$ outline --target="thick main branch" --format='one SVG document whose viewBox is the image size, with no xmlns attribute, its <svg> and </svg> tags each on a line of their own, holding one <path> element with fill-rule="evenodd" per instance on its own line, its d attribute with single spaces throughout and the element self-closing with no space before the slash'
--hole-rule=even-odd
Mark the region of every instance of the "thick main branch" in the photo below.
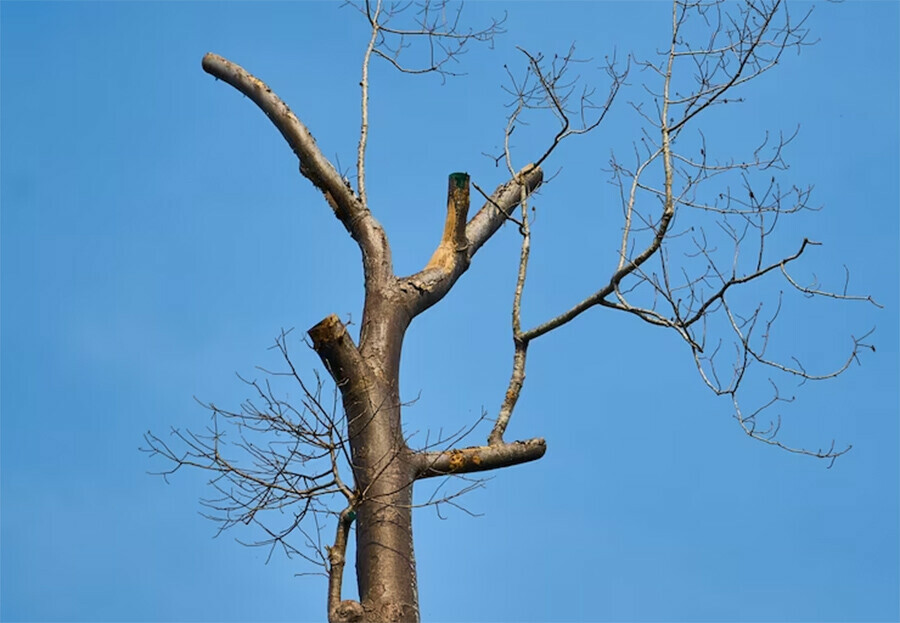
<svg viewBox="0 0 900 623">
<path fill-rule="evenodd" d="M 362 206 L 353 192 L 344 182 L 337 171 L 322 153 L 308 129 L 294 114 L 287 105 L 265 83 L 234 63 L 216 54 L 207 53 L 202 60 L 202 67 L 209 74 L 228 83 L 253 101 L 269 118 L 284 137 L 300 161 L 300 172 L 326 195 L 328 202 L 340 220 L 346 225 L 362 212 Z"/>
<path fill-rule="evenodd" d="M 311 181 L 315 187 L 321 191 L 332 210 L 361 248 L 367 280 L 371 275 L 384 280 L 391 275 L 390 252 L 386 237 L 381 227 L 349 185 L 320 150 L 308 128 L 298 119 L 285 102 L 274 93 L 270 87 L 238 65 L 216 54 L 208 53 L 203 58 L 202 67 L 209 74 L 228 83 L 253 101 L 268 117 L 284 137 L 299 160 L 301 174 Z"/>
</svg>

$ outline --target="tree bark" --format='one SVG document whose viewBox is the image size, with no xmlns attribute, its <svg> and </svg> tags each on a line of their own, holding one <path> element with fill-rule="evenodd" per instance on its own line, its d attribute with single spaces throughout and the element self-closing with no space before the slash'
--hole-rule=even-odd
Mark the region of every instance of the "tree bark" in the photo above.
<svg viewBox="0 0 900 623">
<path fill-rule="evenodd" d="M 527 165 L 510 180 L 498 187 L 472 219 L 468 220 L 470 176 L 462 172 L 449 175 L 447 214 L 442 240 L 428 264 L 416 274 L 400 278 L 394 275 L 389 242 L 383 228 L 367 207 L 362 187 L 357 195 L 319 149 L 309 129 L 266 84 L 236 64 L 210 52 L 203 59 L 203 70 L 231 85 L 253 101 L 277 127 L 298 158 L 301 174 L 322 192 L 329 206 L 361 249 L 365 283 L 365 300 L 358 348 L 337 316 L 329 316 L 309 330 L 313 345 L 341 392 L 347 427 L 355 489 L 340 521 L 351 521 L 350 513 L 356 513 L 356 565 L 360 604 L 340 597 L 348 523 L 339 525 L 339 546 L 330 552 L 329 619 L 334 622 L 364 621 L 381 622 L 419 621 L 412 533 L 412 487 L 415 480 L 444 474 L 480 471 L 533 460 L 543 455 L 546 446 L 542 439 L 461 449 L 451 453 L 413 452 L 403 439 L 399 390 L 399 367 L 403 338 L 412 319 L 440 300 L 468 268 L 473 255 L 508 219 L 522 197 L 539 188 L 544 176 L 539 166 Z"/>
<path fill-rule="evenodd" d="M 416 462 L 402 435 L 398 376 L 401 344 L 409 319 L 396 299 L 390 296 L 392 288 L 385 287 L 367 297 L 360 348 L 355 346 L 345 327 L 335 315 L 330 316 L 308 331 L 314 346 L 340 389 L 347 420 L 352 466 L 358 494 L 356 532 L 357 547 L 356 562 L 359 594 L 366 621 L 381 622 L 418 621 L 417 585 L 412 535 L 412 486 L 417 474 Z"/>
<path fill-rule="evenodd" d="M 468 267 L 472 253 L 507 220 L 509 211 L 520 200 L 522 185 L 502 185 L 476 217 L 467 223 L 469 203 L 469 175 L 455 172 L 449 178 L 447 216 L 442 240 L 426 267 L 415 276 L 397 279 L 393 274 L 388 243 L 362 247 L 367 286 L 358 348 L 337 316 L 331 315 L 309 330 L 313 345 L 340 390 L 346 418 L 356 497 L 356 571 L 361 604 L 365 621 L 382 622 L 419 621 L 417 586 L 412 534 L 412 495 L 414 480 L 453 473 L 468 473 L 531 461 L 543 456 L 546 446 L 543 439 L 442 452 L 412 452 L 403 437 L 399 391 L 399 368 L 403 338 L 412 319 L 442 297 Z M 542 181 L 541 169 L 529 166 L 519 175 L 527 193 Z M 332 621 L 353 621 L 340 613 L 346 611 L 355 616 L 357 612 L 333 594 L 329 602 L 342 606 L 332 608 Z M 370 231 L 383 232 L 371 218 Z M 351 231 L 356 221 L 349 221 Z"/>
</svg>

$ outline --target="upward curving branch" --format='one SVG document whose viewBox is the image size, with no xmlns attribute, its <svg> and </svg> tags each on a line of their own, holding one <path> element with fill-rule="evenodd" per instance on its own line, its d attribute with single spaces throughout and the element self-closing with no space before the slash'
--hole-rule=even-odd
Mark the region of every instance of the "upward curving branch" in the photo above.
<svg viewBox="0 0 900 623">
<path fill-rule="evenodd" d="M 273 92 L 264 82 L 245 70 L 241 66 L 213 53 L 207 53 L 202 60 L 202 68 L 209 74 L 231 85 L 254 102 L 267 116 L 284 137 L 299 160 L 301 174 L 312 182 L 323 194 L 336 216 L 359 245 L 363 255 L 367 283 L 372 278 L 383 282 L 392 276 L 389 244 L 383 230 L 362 201 L 327 158 L 321 152 L 308 128 L 301 122 L 284 101 Z"/>
<path fill-rule="evenodd" d="M 308 129 L 279 97 L 262 81 L 245 70 L 241 66 L 213 53 L 207 53 L 202 60 L 202 67 L 209 74 L 228 83 L 252 100 L 269 118 L 284 137 L 300 161 L 300 172 L 325 194 L 326 198 L 340 220 L 348 227 L 353 218 L 360 215 L 362 206 L 357 196 L 344 182 L 338 172 L 322 153 Z"/>
</svg>

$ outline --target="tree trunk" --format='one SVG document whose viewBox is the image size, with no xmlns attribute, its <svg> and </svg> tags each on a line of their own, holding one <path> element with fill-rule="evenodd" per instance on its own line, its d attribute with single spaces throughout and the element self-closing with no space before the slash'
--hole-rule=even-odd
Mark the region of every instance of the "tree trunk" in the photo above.
<svg viewBox="0 0 900 623">
<path fill-rule="evenodd" d="M 358 349 L 337 316 L 331 315 L 309 330 L 313 346 L 341 391 L 354 476 L 354 491 L 343 488 L 350 504 L 340 514 L 335 543 L 329 550 L 329 619 L 333 622 L 367 621 L 380 622 L 419 621 L 412 533 L 412 486 L 415 479 L 496 469 L 537 459 L 547 450 L 543 439 L 504 443 L 501 434 L 493 435 L 489 445 L 442 451 L 412 452 L 403 439 L 399 393 L 399 364 L 403 338 L 412 318 L 439 302 L 467 269 L 474 254 L 509 219 L 514 208 L 541 185 L 544 174 L 538 164 L 528 164 L 494 192 L 470 220 L 469 174 L 460 172 L 449 175 L 447 213 L 443 235 L 432 258 L 420 272 L 401 278 L 393 273 L 390 247 L 386 234 L 368 208 L 363 187 L 366 125 L 366 80 L 364 76 L 363 125 L 359 151 L 359 194 L 320 151 L 308 128 L 266 84 L 226 58 L 211 53 L 203 56 L 203 70 L 231 85 L 257 104 L 283 135 L 299 160 L 300 171 L 319 191 L 361 250 L 366 292 Z M 357 575 L 360 603 L 340 600 L 346 538 L 355 513 L 357 541 Z"/>
<path fill-rule="evenodd" d="M 355 346 L 346 329 L 336 316 L 329 316 L 309 331 L 315 349 L 325 363 L 341 391 L 346 416 L 357 495 L 357 581 L 365 621 L 380 622 L 418 621 L 417 585 L 412 535 L 412 486 L 416 476 L 415 462 L 402 434 L 399 388 L 399 364 L 402 341 L 410 319 L 391 285 L 383 284 L 378 289 L 367 292 L 359 349 Z"/>
<path fill-rule="evenodd" d="M 397 391 L 395 387 L 376 388 L 369 396 L 371 405 L 376 405 L 376 411 L 361 410 L 360 434 L 351 437 L 352 458 L 357 467 L 357 483 L 362 494 L 357 517 L 357 582 L 366 620 L 379 622 L 418 621 L 417 583 L 412 534 L 412 490 L 414 475 L 410 454 L 400 434 L 400 409 Z"/>
</svg>

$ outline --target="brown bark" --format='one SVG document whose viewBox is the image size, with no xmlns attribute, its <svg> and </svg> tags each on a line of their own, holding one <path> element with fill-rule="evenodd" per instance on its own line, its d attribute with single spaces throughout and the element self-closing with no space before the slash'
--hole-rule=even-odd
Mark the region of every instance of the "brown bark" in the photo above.
<svg viewBox="0 0 900 623">
<path fill-rule="evenodd" d="M 377 622 L 418 621 L 417 583 L 412 536 L 412 488 L 415 480 L 445 474 L 481 471 L 534 460 L 543 455 L 546 445 L 542 439 L 441 452 L 413 452 L 403 439 L 399 390 L 399 365 L 404 334 L 413 318 L 441 299 L 467 269 L 476 251 L 507 221 L 512 210 L 544 180 L 540 167 L 529 165 L 494 191 L 476 215 L 469 221 L 469 176 L 464 173 L 450 174 L 445 232 L 431 260 L 419 273 L 400 279 L 393 274 L 390 245 L 384 231 L 367 206 L 362 186 L 357 195 L 320 151 L 309 130 L 266 84 L 236 64 L 212 53 L 203 58 L 203 70 L 237 88 L 265 112 L 299 158 L 300 172 L 322 192 L 331 209 L 360 247 L 364 269 L 365 299 L 358 348 L 339 319 L 332 314 L 309 330 L 313 345 L 340 390 L 346 417 L 354 482 L 350 506 L 341 513 L 335 545 L 329 550 L 328 618 L 334 622 L 363 620 Z M 356 569 L 360 603 L 340 599 L 346 542 L 352 513 L 356 513 Z"/>
<path fill-rule="evenodd" d="M 330 623 L 350 623 L 363 620 L 364 610 L 359 602 L 348 600 L 342 600 L 342 589 L 343 573 L 346 562 L 346 550 L 349 531 L 355 517 L 355 511 L 351 508 L 346 508 L 339 517 L 334 546 L 327 547 L 329 584 L 328 589 L 328 614 Z"/>
<path fill-rule="evenodd" d="M 492 35 L 495 29 L 460 37 L 455 31 L 403 31 L 384 28 L 394 9 L 365 5 L 372 35 L 363 60 L 361 133 L 357 156 L 357 191 L 320 151 L 309 129 L 266 84 L 236 64 L 210 52 L 201 61 L 204 70 L 249 97 L 275 125 L 299 160 L 299 170 L 319 191 L 361 250 L 365 282 L 365 299 L 358 347 L 338 318 L 332 314 L 309 330 L 313 346 L 341 391 L 353 479 L 352 492 L 339 475 L 338 449 L 346 449 L 341 435 L 334 435 L 334 419 L 326 427 L 333 479 L 300 491 L 237 469 L 219 454 L 218 433 L 209 446 L 194 436 L 185 439 L 191 449 L 180 458 L 155 436 L 149 438 L 154 450 L 181 465 L 204 467 L 271 493 L 302 498 L 339 491 L 348 502 L 339 515 L 334 545 L 328 548 L 328 616 L 331 623 L 419 621 L 412 529 L 413 483 L 419 479 L 492 470 L 538 459 L 547 451 L 544 438 L 507 442 L 502 439 L 524 384 L 527 349 L 530 341 L 566 324 L 590 308 L 600 306 L 629 312 L 654 325 L 673 328 L 689 345 L 702 378 L 715 393 L 732 396 L 738 421 L 748 436 L 789 451 L 833 460 L 848 450 L 811 451 L 789 447 L 756 428 L 756 412 L 742 416 L 735 394 L 748 361 L 806 380 L 836 377 L 856 359 L 859 348 L 873 348 L 855 337 L 853 350 L 845 365 L 834 373 L 819 376 L 764 358 L 764 347 L 754 352 L 750 335 L 757 315 L 746 331 L 726 303 L 726 291 L 780 269 L 792 287 L 809 296 L 875 301 L 799 285 L 784 268 L 814 242 L 804 240 L 799 252 L 764 266 L 761 239 L 756 270 L 737 276 L 737 236 L 731 275 L 715 266 L 704 236 L 697 253 L 711 260 L 706 275 L 672 288 L 664 245 L 678 208 L 696 208 L 747 219 L 789 213 L 804 208 L 809 191 L 797 191 L 798 207 L 783 210 L 780 190 L 765 205 L 750 192 L 750 205 L 728 194 L 723 205 L 694 203 L 695 185 L 723 172 L 780 168 L 782 140 L 770 161 L 757 155 L 746 163 L 708 164 L 703 148 L 699 160 L 674 152 L 675 139 L 685 125 L 705 109 L 724 101 L 724 93 L 772 68 L 787 48 L 804 45 L 805 30 L 786 19 L 783 26 L 770 27 L 781 0 L 769 5 L 749 2 L 743 12 L 744 28 L 729 31 L 718 26 L 712 40 L 725 33 L 725 44 L 686 50 L 680 32 L 688 12 L 695 10 L 706 19 L 705 8 L 678 1 L 673 3 L 671 43 L 666 64 L 644 63 L 662 79 L 658 123 L 643 115 L 660 133 L 658 141 L 645 132 L 647 151 L 633 172 L 611 160 L 622 193 L 625 215 L 619 263 L 600 289 L 556 316 L 528 330 L 521 329 L 520 308 L 530 247 L 528 197 L 544 182 L 541 165 L 565 138 L 591 131 L 603 120 L 626 75 L 608 66 L 612 82 L 609 97 L 593 121 L 585 121 L 585 111 L 594 108 L 586 95 L 581 99 L 581 127 L 575 127 L 562 78 L 573 52 L 547 65 L 541 56 L 523 51 L 529 60 L 528 76 L 508 119 L 504 154 L 511 179 L 496 188 L 470 220 L 469 176 L 463 172 L 450 174 L 444 234 L 430 260 L 418 273 L 398 278 L 393 271 L 389 239 L 367 204 L 365 158 L 368 133 L 369 60 L 374 54 L 409 72 L 379 46 L 384 34 L 454 39 Z M 473 257 L 507 220 L 515 220 L 523 239 L 513 310 L 514 361 L 510 384 L 486 445 L 435 451 L 412 451 L 403 437 L 399 388 L 399 367 L 404 335 L 413 318 L 441 300 L 468 268 Z M 730 386 L 707 378 L 703 362 L 714 363 L 703 351 L 707 319 L 717 308 L 724 311 L 737 336 L 744 363 Z M 508 140 L 523 111 L 550 108 L 562 125 L 543 155 L 516 172 Z M 360 601 L 341 600 L 348 537 L 356 521 L 356 572 Z M 676 60 L 689 58 L 698 84 L 689 93 L 670 94 Z M 643 282 L 654 286 L 652 306 L 632 305 L 628 300 Z M 655 163 L 662 164 L 663 190 L 653 189 L 641 176 Z M 661 199 L 662 213 L 640 213 L 639 192 Z M 661 261 L 664 284 L 651 280 L 641 267 L 653 257 Z M 646 224 L 650 242 L 634 238 L 639 222 Z M 702 294 L 713 275 L 722 280 L 711 296 Z M 671 306 L 671 316 L 657 310 L 658 298 Z M 445 72 L 440 66 L 454 54 L 448 51 L 446 59 L 423 71 Z M 256 415 L 224 414 L 241 422 Z M 521 221 L 512 215 L 519 205 Z"/>
<path fill-rule="evenodd" d="M 423 478 L 493 470 L 536 460 L 542 457 L 546 451 L 546 442 L 542 437 L 525 441 L 517 441 L 510 443 L 501 443 L 436 452 L 421 453 L 416 456 L 416 463 L 419 478 Z"/>
<path fill-rule="evenodd" d="M 497 187 L 481 208 L 465 225 L 465 231 L 460 233 L 459 228 L 466 217 L 465 210 L 469 208 L 468 176 L 465 176 L 465 193 L 454 191 L 456 187 L 452 181 L 448 198 L 448 212 L 442 241 L 428 265 L 418 273 L 399 279 L 398 286 L 412 317 L 418 315 L 441 300 L 468 268 L 471 260 L 482 245 L 508 221 L 511 213 L 521 201 L 523 185 L 527 196 L 533 193 L 543 182 L 543 171 L 539 168 L 529 164 L 516 174 L 515 178 Z"/>
<path fill-rule="evenodd" d="M 313 344 L 340 389 L 348 424 L 348 431 L 357 495 L 357 581 L 362 606 L 367 621 L 418 621 L 416 577 L 412 538 L 412 485 L 416 474 L 410 452 L 402 436 L 397 376 L 401 341 L 406 325 L 396 311 L 399 306 L 388 297 L 379 297 L 366 305 L 369 324 L 364 323 L 363 347 L 357 349 L 343 324 L 333 314 L 308 331 Z"/>
<path fill-rule="evenodd" d="M 366 244 L 360 243 L 366 268 L 366 294 L 358 349 L 337 316 L 331 315 L 308 331 L 315 349 L 339 387 L 347 420 L 357 499 L 357 579 L 362 608 L 367 621 L 418 621 L 417 585 L 412 535 L 412 492 L 415 479 L 493 469 L 539 459 L 547 449 L 543 439 L 441 452 L 413 452 L 403 439 L 399 387 L 399 367 L 403 338 L 412 318 L 442 298 L 467 268 L 472 254 L 508 219 L 508 215 L 521 198 L 523 185 L 527 194 L 542 182 L 541 169 L 528 166 L 513 182 L 500 186 L 472 221 L 466 222 L 469 205 L 469 177 L 462 172 L 450 175 L 446 221 L 443 236 L 430 262 L 420 273 L 402 280 L 393 276 L 387 239 L 377 247 L 379 252 L 375 258 Z M 339 583 L 329 597 L 333 621 L 348 620 L 340 612 L 357 612 L 340 601 Z M 373 230 L 382 231 L 377 222 L 364 210 Z"/>
<path fill-rule="evenodd" d="M 469 176 L 460 173 L 450 175 L 447 215 L 443 237 L 429 264 L 418 276 L 427 275 L 411 298 L 405 286 L 409 280 L 367 278 L 365 302 L 358 349 L 341 321 L 333 314 L 309 330 L 314 347 L 340 389 L 347 422 L 357 497 L 357 579 L 362 608 L 367 621 L 418 621 L 416 573 L 412 536 L 412 492 L 415 479 L 488 470 L 534 460 L 541 457 L 547 448 L 543 439 L 439 452 L 413 452 L 403 439 L 399 387 L 399 367 L 403 338 L 412 318 L 426 308 L 422 300 L 437 301 L 467 268 L 473 241 L 467 237 L 466 221 L 469 202 Z M 341 612 L 357 613 L 340 599 L 340 589 L 334 585 L 329 599 L 333 621 L 351 620 Z M 506 208 L 502 202 L 481 210 L 483 226 L 495 230 L 508 218 L 496 207 Z M 387 252 L 380 259 L 386 264 L 367 273 L 369 276 L 391 274 L 389 247 Z M 513 195 L 502 186 L 495 195 L 501 201 L 515 206 Z M 530 184 L 538 185 L 542 174 L 529 170 Z"/>
</svg>

